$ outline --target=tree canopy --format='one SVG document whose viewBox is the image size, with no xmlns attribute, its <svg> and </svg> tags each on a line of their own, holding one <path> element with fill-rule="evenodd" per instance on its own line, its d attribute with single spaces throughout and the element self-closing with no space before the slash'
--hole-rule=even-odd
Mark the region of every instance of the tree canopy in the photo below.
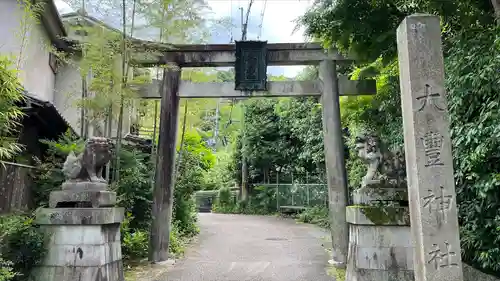
<svg viewBox="0 0 500 281">
<path fill-rule="evenodd" d="M 439 15 L 442 21 L 443 35 L 448 38 L 465 29 L 473 29 L 494 23 L 494 10 L 491 0 L 470 1 L 466 0 L 420 0 L 416 1 L 408 0 L 359 0 L 355 1 L 345 0 L 319 0 L 298 22 L 305 27 L 307 34 L 320 40 L 326 47 L 334 46 L 344 53 L 354 55 L 361 60 L 367 62 L 373 61 L 380 57 L 387 61 L 394 59 L 397 53 L 396 48 L 396 28 L 406 16 L 416 13 L 426 13 Z"/>
</svg>

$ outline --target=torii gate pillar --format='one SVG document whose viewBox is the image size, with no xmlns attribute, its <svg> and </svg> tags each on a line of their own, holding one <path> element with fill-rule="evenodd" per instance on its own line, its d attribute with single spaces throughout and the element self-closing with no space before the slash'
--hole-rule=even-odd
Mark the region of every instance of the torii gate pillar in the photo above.
<svg viewBox="0 0 500 281">
<path fill-rule="evenodd" d="M 325 161 L 327 176 L 328 192 L 332 242 L 332 259 L 330 263 L 339 268 L 345 268 L 348 250 L 348 225 L 346 221 L 346 208 L 348 200 L 347 181 L 344 159 L 344 146 L 342 132 L 339 97 L 340 98 L 338 78 L 337 74 L 335 61 L 329 60 L 320 61 L 319 73 L 319 77 L 322 82 L 322 98 L 323 124 L 324 139 Z"/>
<path fill-rule="evenodd" d="M 156 174 L 152 213 L 153 217 L 150 240 L 150 253 L 149 260 L 155 263 L 169 260 L 169 249 L 171 225 L 173 207 L 175 179 L 175 161 L 178 113 L 180 97 L 178 93 L 181 75 L 181 70 L 178 66 L 171 63 L 164 71 L 162 86 L 160 87 L 161 95 L 160 126 L 159 132 Z"/>
</svg>

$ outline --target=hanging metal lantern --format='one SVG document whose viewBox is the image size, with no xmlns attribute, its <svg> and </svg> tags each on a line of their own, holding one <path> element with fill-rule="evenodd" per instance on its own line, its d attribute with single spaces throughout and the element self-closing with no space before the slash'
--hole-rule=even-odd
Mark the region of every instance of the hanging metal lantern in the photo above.
<svg viewBox="0 0 500 281">
<path fill-rule="evenodd" d="M 235 90 L 246 91 L 267 91 L 267 41 L 236 41 L 235 80 Z"/>
</svg>

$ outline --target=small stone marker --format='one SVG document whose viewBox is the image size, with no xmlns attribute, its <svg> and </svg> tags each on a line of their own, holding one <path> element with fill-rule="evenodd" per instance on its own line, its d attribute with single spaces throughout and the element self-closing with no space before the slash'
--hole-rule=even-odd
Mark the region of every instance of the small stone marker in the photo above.
<svg viewBox="0 0 500 281">
<path fill-rule="evenodd" d="M 398 28 L 397 36 L 405 147 L 410 205 L 411 228 L 415 249 L 414 256 L 416 281 L 463 281 L 454 179 L 451 145 L 446 97 L 444 86 L 444 68 L 439 17 L 425 14 L 417 14 L 405 18 Z"/>
</svg>

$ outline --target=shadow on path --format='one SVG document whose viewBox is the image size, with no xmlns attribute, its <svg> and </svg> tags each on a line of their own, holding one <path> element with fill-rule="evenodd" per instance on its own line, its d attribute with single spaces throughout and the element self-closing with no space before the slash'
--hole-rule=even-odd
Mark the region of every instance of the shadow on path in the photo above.
<svg viewBox="0 0 500 281">
<path fill-rule="evenodd" d="M 302 224 L 297 224 L 294 220 L 263 216 L 234 215 L 199 213 L 200 234 L 197 242 L 188 249 L 184 259 L 178 261 L 160 281 L 329 281 L 334 280 L 326 274 L 325 268 L 328 258 L 322 244 L 322 239 L 327 233 L 312 225 Z"/>
</svg>

